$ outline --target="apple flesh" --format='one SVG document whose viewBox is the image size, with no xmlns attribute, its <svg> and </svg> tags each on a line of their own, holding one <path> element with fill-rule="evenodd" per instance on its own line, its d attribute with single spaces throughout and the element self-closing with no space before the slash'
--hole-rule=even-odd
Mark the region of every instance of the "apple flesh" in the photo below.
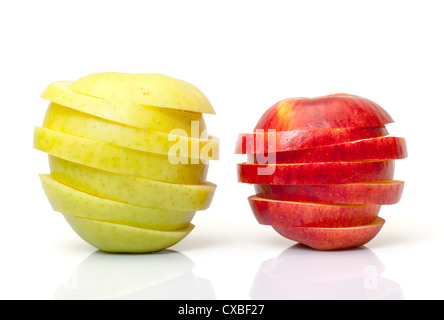
<svg viewBox="0 0 444 320">
<path fill-rule="evenodd" d="M 53 209 L 56 211 L 67 215 L 131 226 L 139 228 L 168 231 L 180 229 L 186 227 L 194 217 L 195 211 L 184 211 L 157 209 L 131 205 L 126 203 L 114 201 L 94 196 L 69 187 L 57 181 L 48 174 L 41 174 L 40 179 L 46 195 Z"/>
<path fill-rule="evenodd" d="M 313 184 L 340 184 L 364 181 L 371 181 L 388 180 L 393 179 L 394 171 L 394 160 L 385 160 L 381 161 L 343 162 L 308 163 L 298 164 L 276 164 L 264 165 L 243 163 L 238 165 L 238 180 L 243 183 L 256 184 L 286 185 Z"/>
<path fill-rule="evenodd" d="M 255 184 L 255 192 L 265 198 L 278 200 L 307 202 L 330 203 L 355 204 L 368 204 L 389 205 L 398 203 L 402 195 L 404 187 L 404 181 L 394 180 L 386 181 L 362 182 L 347 184 L 343 184 L 307 185 L 265 185 Z"/>
<path fill-rule="evenodd" d="M 273 227 L 278 233 L 284 237 L 298 242 L 314 249 L 321 250 L 338 250 L 361 246 L 372 240 L 379 232 L 385 223 L 384 219 L 377 217 L 372 223 L 355 227 L 337 228 L 309 227 L 296 227 L 274 226 Z"/>
<path fill-rule="evenodd" d="M 189 234 L 193 229 L 195 225 L 191 224 L 181 229 L 173 231 L 162 231 L 139 228 L 102 221 L 83 218 L 67 215 L 63 215 L 74 231 L 86 242 L 95 247 L 105 252 L 122 253 L 142 253 L 159 251 L 175 245 Z"/>
<path fill-rule="evenodd" d="M 202 163 L 196 164 L 172 164 L 168 156 L 144 152 L 132 149 L 124 148 L 105 142 L 75 136 L 51 130 L 44 128 L 36 127 L 34 137 L 34 148 L 41 151 L 60 158 L 99 169 L 119 174 L 136 176 L 166 182 L 184 184 L 199 184 L 205 181 L 207 174 L 208 166 Z"/>
<path fill-rule="evenodd" d="M 380 209 L 380 205 L 349 205 L 329 204 L 309 203 L 286 201 L 265 199 L 259 196 L 252 196 L 248 198 L 250 206 L 258 222 L 264 225 L 303 227 L 327 227 L 332 228 L 347 227 L 351 227 L 368 224 L 374 221 L 378 215 Z"/>
<path fill-rule="evenodd" d="M 388 135 L 388 132 L 385 126 L 374 126 L 372 127 L 344 128 L 312 129 L 304 129 L 288 131 L 278 131 L 271 133 L 266 130 L 261 133 L 257 132 L 240 134 L 236 143 L 235 154 L 248 154 L 274 152 L 282 152 L 328 145 L 336 144 L 358 140 L 380 137 Z"/>
<path fill-rule="evenodd" d="M 397 137 L 379 137 L 332 145 L 309 148 L 284 152 L 277 152 L 272 154 L 268 154 L 266 158 L 275 159 L 275 163 L 301 163 L 324 162 L 335 162 L 348 161 L 369 160 L 402 159 L 407 157 L 407 149 L 405 139 Z M 248 155 L 248 163 L 258 163 L 257 154 Z"/>
<path fill-rule="evenodd" d="M 287 131 L 299 129 L 328 128 L 341 128 L 379 126 L 394 122 L 391 117 L 381 106 L 370 100 L 359 96 L 347 94 L 334 94 L 320 97 L 310 98 L 290 98 L 279 101 L 267 110 L 260 119 L 255 128 L 255 132 L 259 129 L 266 130 L 274 129 L 277 131 Z"/>
<path fill-rule="evenodd" d="M 51 102 L 111 121 L 122 124 L 138 128 L 154 130 L 168 133 L 176 129 L 180 129 L 185 131 L 189 135 L 191 134 L 190 127 L 190 123 L 194 121 L 198 122 L 201 130 L 205 129 L 205 123 L 201 113 L 184 111 L 175 109 L 168 109 L 142 105 L 120 101 L 112 101 L 78 93 L 70 90 L 75 81 L 58 81 L 50 84 L 42 93 L 41 97 Z"/>
</svg>

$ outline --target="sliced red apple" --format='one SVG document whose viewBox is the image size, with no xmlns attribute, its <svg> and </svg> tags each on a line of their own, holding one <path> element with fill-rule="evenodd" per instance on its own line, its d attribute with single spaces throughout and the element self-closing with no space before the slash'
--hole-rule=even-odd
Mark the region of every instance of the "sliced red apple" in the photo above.
<svg viewBox="0 0 444 320">
<path fill-rule="evenodd" d="M 266 159 L 270 159 L 275 160 L 275 163 L 300 163 L 323 162 L 353 161 L 362 160 L 402 159 L 407 157 L 407 149 L 405 139 L 397 137 L 377 137 L 379 138 L 366 139 L 338 144 L 297 150 L 292 151 L 271 153 L 261 156 L 266 156 Z M 248 163 L 260 163 L 262 162 L 259 154 L 248 154 Z"/>
<path fill-rule="evenodd" d="M 386 221 L 378 216 L 372 223 L 360 226 L 343 228 L 330 228 L 308 227 L 292 227 L 272 226 L 279 234 L 288 239 L 293 240 L 317 250 L 337 250 L 351 248 L 361 246 L 369 242 L 378 234 L 385 222 Z"/>
<path fill-rule="evenodd" d="M 351 205 L 329 204 L 309 203 L 288 201 L 272 200 L 256 196 L 250 196 L 248 199 L 252 210 L 259 224 L 268 225 L 304 227 L 327 227 L 331 228 L 346 227 L 350 227 L 368 224 L 375 220 L 380 210 L 381 205 Z"/>
<path fill-rule="evenodd" d="M 284 99 L 275 104 L 265 112 L 256 125 L 255 130 L 260 129 L 268 130 L 273 128 L 277 131 L 286 131 L 300 129 L 325 128 L 363 127 L 378 126 L 394 122 L 391 117 L 381 106 L 370 100 L 359 96 L 347 94 L 336 94 L 310 98 L 301 97 Z"/>
<path fill-rule="evenodd" d="M 255 192 L 265 198 L 278 200 L 306 202 L 329 203 L 356 204 L 369 204 L 388 205 L 397 203 L 401 198 L 404 187 L 404 181 L 394 180 L 382 181 L 362 182 L 347 184 L 339 184 L 333 185 L 329 184 L 319 185 L 271 185 L 255 184 Z"/>
<path fill-rule="evenodd" d="M 329 145 L 347 142 L 364 139 L 379 137 L 389 135 L 385 126 L 374 126 L 372 127 L 342 128 L 314 129 L 308 129 L 285 131 L 267 132 L 269 131 L 240 134 L 237 141 L 235 151 L 236 154 L 248 154 L 270 152 L 280 152 L 320 146 Z"/>
<path fill-rule="evenodd" d="M 343 162 L 306 163 L 299 164 L 267 164 L 263 165 L 242 163 L 237 165 L 238 173 L 238 180 L 243 183 L 258 184 L 286 185 L 309 184 L 340 184 L 364 181 L 371 181 L 388 180 L 393 179 L 394 173 L 394 160 L 384 160 L 382 161 Z"/>
</svg>

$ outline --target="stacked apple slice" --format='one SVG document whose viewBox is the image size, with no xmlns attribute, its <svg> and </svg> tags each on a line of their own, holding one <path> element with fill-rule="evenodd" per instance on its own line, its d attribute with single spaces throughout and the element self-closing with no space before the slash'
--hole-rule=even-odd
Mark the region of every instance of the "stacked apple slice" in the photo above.
<svg viewBox="0 0 444 320">
<path fill-rule="evenodd" d="M 254 184 L 256 195 L 249 197 L 249 203 L 259 224 L 270 225 L 282 236 L 320 250 L 343 249 L 363 245 L 375 237 L 385 222 L 379 215 L 381 205 L 396 204 L 400 199 L 404 185 L 403 181 L 394 180 L 394 160 L 407 157 L 406 139 L 388 136 L 386 124 L 394 122 L 391 117 L 380 105 L 362 97 L 345 94 L 338 94 L 314 98 L 291 98 L 280 101 L 267 110 L 257 124 L 253 133 L 239 135 L 235 153 L 248 155 L 248 161 L 237 166 L 239 182 Z"/>
<path fill-rule="evenodd" d="M 74 230 L 87 242 L 103 251 L 114 252 L 150 252 L 164 249 L 181 241 L 195 227 L 191 222 L 196 212 L 208 208 L 212 200 L 216 186 L 206 180 L 209 161 L 218 159 L 219 139 L 207 135 L 203 113 L 215 114 L 213 108 L 203 93 L 189 83 L 159 74 L 94 73 L 75 81 L 63 81 L 51 83 L 41 95 L 50 102 L 42 127 L 35 127 L 33 147 L 48 154 L 51 174 L 41 174 L 40 178 L 45 192 L 54 210 L 61 212 Z"/>
</svg>

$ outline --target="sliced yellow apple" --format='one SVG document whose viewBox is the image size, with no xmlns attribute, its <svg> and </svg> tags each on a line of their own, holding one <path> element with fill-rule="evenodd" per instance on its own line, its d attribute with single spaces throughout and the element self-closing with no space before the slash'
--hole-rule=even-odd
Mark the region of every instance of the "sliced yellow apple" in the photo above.
<svg viewBox="0 0 444 320">
<path fill-rule="evenodd" d="M 77 217 L 69 215 L 63 215 L 74 231 L 85 241 L 91 245 L 105 252 L 124 253 L 143 253 L 159 251 L 175 245 L 188 235 L 193 229 L 195 225 L 191 224 L 181 229 L 173 231 L 164 231 L 145 229 L 107 222 Z"/>
<path fill-rule="evenodd" d="M 99 197 L 145 207 L 173 210 L 190 211 L 206 210 L 211 203 L 216 188 L 215 184 L 208 182 L 203 183 L 199 185 L 191 185 L 167 183 L 138 177 L 117 174 L 74 163 L 54 156 L 49 156 L 49 163 L 52 177 L 62 183 L 76 189 Z"/>
<path fill-rule="evenodd" d="M 202 163 L 196 164 L 181 164 L 183 163 L 172 164 L 168 156 L 145 152 L 137 150 L 120 147 L 104 142 L 75 136 L 44 128 L 36 127 L 34 135 L 34 148 L 60 158 L 114 173 L 137 176 L 165 182 L 188 184 L 199 184 L 205 181 L 208 169 L 208 165 Z"/>
<path fill-rule="evenodd" d="M 191 135 L 191 125 L 192 121 L 198 121 L 200 131 L 206 129 L 204 120 L 202 114 L 198 113 L 162 108 L 151 106 L 145 106 L 138 104 L 119 101 L 113 101 L 83 94 L 75 92 L 70 89 L 74 81 L 58 81 L 50 84 L 41 95 L 41 97 L 52 102 L 86 113 L 105 119 L 119 123 L 143 129 L 150 129 L 168 133 L 176 129 L 186 132 L 187 136 Z"/>
<path fill-rule="evenodd" d="M 98 197 L 76 190 L 57 181 L 48 174 L 41 174 L 40 178 L 43 188 L 50 203 L 53 209 L 65 215 L 76 216 L 83 218 L 99 220 L 119 224 L 148 229 L 168 231 L 180 229 L 186 227 L 192 220 L 196 211 L 183 211 L 156 209 L 137 206 Z"/>
<path fill-rule="evenodd" d="M 195 86 L 185 81 L 177 79 L 161 74 L 150 73 L 134 74 L 111 72 L 105 72 L 103 73 L 96 73 L 85 76 L 78 80 L 71 86 L 71 90 L 79 93 L 111 100 L 135 103 L 143 105 L 201 113 L 215 114 L 213 107 L 205 95 Z"/>
<path fill-rule="evenodd" d="M 219 141 L 216 137 L 210 136 L 207 138 L 200 138 L 198 128 L 194 129 L 197 133 L 197 137 L 170 134 L 158 131 L 147 129 L 145 130 L 115 123 L 107 120 L 54 103 L 50 103 L 43 123 L 43 127 L 49 129 L 77 136 L 108 142 L 120 146 L 147 152 L 168 155 L 170 151 L 175 145 L 184 143 L 186 153 L 190 159 L 215 160 L 219 159 Z"/>
</svg>

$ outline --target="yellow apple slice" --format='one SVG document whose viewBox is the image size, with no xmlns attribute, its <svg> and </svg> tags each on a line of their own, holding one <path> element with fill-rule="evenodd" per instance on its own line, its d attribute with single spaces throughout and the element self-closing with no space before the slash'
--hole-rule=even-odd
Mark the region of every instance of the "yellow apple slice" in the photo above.
<svg viewBox="0 0 444 320">
<path fill-rule="evenodd" d="M 124 148 L 100 141 L 75 136 L 51 130 L 44 128 L 36 127 L 34 134 L 34 148 L 54 156 L 99 169 L 120 174 L 137 176 L 165 182 L 188 184 L 199 184 L 205 181 L 208 169 L 208 165 L 202 163 L 196 164 L 181 164 L 183 163 L 172 164 L 168 156 L 144 152 L 132 149 Z"/>
<path fill-rule="evenodd" d="M 119 123 L 143 129 L 149 129 L 168 133 L 176 129 L 186 132 L 187 136 L 191 135 L 191 125 L 192 121 L 198 121 L 200 131 L 205 129 L 205 123 L 202 114 L 198 113 L 148 106 L 144 106 L 139 104 L 117 101 L 112 101 L 75 92 L 70 89 L 74 81 L 58 81 L 50 84 L 41 95 L 41 97 L 52 102 L 86 113 L 102 118 Z"/>
<path fill-rule="evenodd" d="M 189 137 L 161 132 L 148 129 L 144 130 L 119 124 L 69 108 L 63 106 L 52 102 L 48 108 L 42 127 L 49 129 L 81 137 L 108 142 L 119 146 L 152 153 L 168 155 L 174 146 L 178 144 L 182 147 L 184 142 L 185 152 L 190 159 L 213 160 L 219 159 L 219 141 L 216 137 L 210 136 L 207 138 L 199 138 L 199 132 L 197 128 L 193 129 L 198 136 L 193 138 L 193 134 Z"/>
<path fill-rule="evenodd" d="M 189 224 L 185 227 L 181 229 L 173 231 L 163 231 L 146 229 L 107 222 L 77 217 L 69 215 L 63 215 L 74 231 L 85 241 L 91 245 L 105 252 L 124 253 L 145 253 L 159 251 L 175 245 L 188 235 L 194 228 L 194 224 Z"/>
<path fill-rule="evenodd" d="M 41 174 L 40 179 L 46 195 L 53 209 L 65 215 L 76 216 L 84 218 L 104 221 L 141 228 L 168 231 L 180 229 L 186 227 L 192 220 L 196 211 L 186 211 L 168 210 L 147 208 L 110 200 L 98 197 L 76 190 L 57 181 L 48 174 Z"/>
<path fill-rule="evenodd" d="M 49 156 L 49 163 L 52 177 L 62 183 L 76 189 L 99 197 L 145 207 L 173 210 L 188 211 L 197 211 L 207 209 L 210 205 L 217 185 L 207 182 L 197 185 L 173 184 L 133 176 L 121 175 L 112 173 L 82 165 L 59 158 L 53 156 Z"/>
<path fill-rule="evenodd" d="M 177 79 L 161 74 L 150 73 L 140 74 L 133 74 L 113 72 L 106 72 L 102 73 L 96 73 L 85 76 L 78 80 L 71 86 L 71 90 L 83 94 L 108 99 L 112 101 L 119 101 L 135 103 L 143 105 L 201 113 L 215 114 L 213 107 L 205 95 L 195 86 L 185 81 Z"/>
</svg>

